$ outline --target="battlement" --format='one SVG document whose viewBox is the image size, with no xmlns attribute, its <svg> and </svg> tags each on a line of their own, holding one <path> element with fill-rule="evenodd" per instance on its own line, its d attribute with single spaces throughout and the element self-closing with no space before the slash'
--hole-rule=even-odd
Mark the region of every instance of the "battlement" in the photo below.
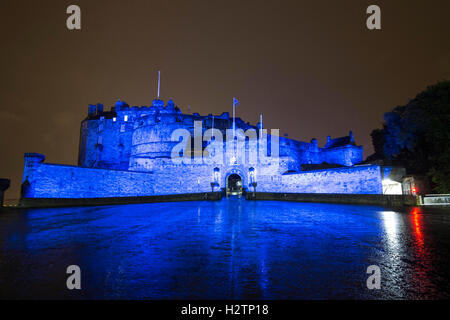
<svg viewBox="0 0 450 320">
<path fill-rule="evenodd" d="M 182 113 L 171 98 L 165 104 L 163 99 L 153 99 L 151 106 L 130 106 L 124 101 L 119 100 L 109 110 L 105 110 L 102 104 L 89 105 L 87 118 L 82 122 L 79 157 L 79 166 L 127 170 L 131 167 L 132 157 L 166 158 L 170 156 L 170 151 L 176 143 L 171 140 L 171 134 L 177 129 L 186 129 L 193 135 L 196 120 L 202 123 L 202 135 L 207 129 L 214 128 L 220 130 L 225 138 L 227 130 L 232 128 L 233 120 L 228 112 L 217 115 L 210 114 L 206 115 Z M 299 171 L 302 164 L 319 164 L 324 162 L 334 164 L 349 166 L 362 162 L 362 147 L 356 145 L 352 131 L 348 136 L 331 139 L 331 137 L 327 137 L 327 143 L 321 148 L 314 137 L 309 143 L 285 137 L 279 137 L 280 156 L 291 158 L 290 163 L 295 163 L 290 170 Z M 259 121 L 256 126 L 239 118 L 235 118 L 236 128 L 244 130 L 253 129 L 259 137 L 261 126 Z"/>
<path fill-rule="evenodd" d="M 130 106 L 124 101 L 119 100 L 107 111 L 102 104 L 89 104 L 87 117 L 81 122 L 78 166 L 68 166 L 44 163 L 45 156 L 37 153 L 25 153 L 25 164 L 22 185 L 22 198 L 76 198 L 136 196 L 208 192 L 228 188 L 229 177 L 239 177 L 242 188 L 248 189 L 258 187 L 260 191 L 270 192 L 282 190 L 293 192 L 381 193 L 381 175 L 379 167 L 355 168 L 355 164 L 362 162 L 362 146 L 357 146 L 352 132 L 347 136 L 335 138 L 328 137 L 325 146 L 319 147 L 316 139 L 306 142 L 279 136 L 277 130 L 268 132 L 263 128 L 262 119 L 255 126 L 239 118 L 232 119 L 227 111 L 217 115 L 184 114 L 171 98 L 165 103 L 159 98 L 152 101 L 152 106 Z M 211 139 L 210 128 L 221 131 L 224 140 Z M 180 149 L 181 162 L 173 161 Z M 315 168 L 328 168 L 322 172 L 311 172 Z M 229 136 L 234 121 L 237 129 Z M 174 134 L 179 128 L 182 133 L 181 137 Z"/>
<path fill-rule="evenodd" d="M 203 116 L 197 113 L 187 114 L 181 112 L 180 108 L 176 105 L 172 99 L 168 100 L 166 105 L 164 107 L 164 101 L 161 99 L 154 99 L 151 106 L 129 106 L 126 102 L 119 99 L 108 111 L 104 109 L 104 105 L 99 103 L 95 105 L 90 104 L 88 108 L 88 116 L 85 120 L 106 120 L 130 122 L 140 121 L 144 116 L 149 118 L 152 116 L 159 117 L 166 114 L 166 116 L 156 120 L 155 124 L 161 121 L 171 123 L 175 121 L 178 122 L 182 122 L 193 123 L 193 121 L 203 121 L 205 127 L 209 123 L 212 128 L 212 119 L 214 119 L 217 129 L 227 129 L 231 127 L 232 119 L 229 114 L 229 112 L 224 112 L 219 115 L 214 115 L 210 114 Z M 235 119 L 237 128 L 241 128 L 245 130 L 249 128 L 257 128 L 237 117 Z"/>
</svg>

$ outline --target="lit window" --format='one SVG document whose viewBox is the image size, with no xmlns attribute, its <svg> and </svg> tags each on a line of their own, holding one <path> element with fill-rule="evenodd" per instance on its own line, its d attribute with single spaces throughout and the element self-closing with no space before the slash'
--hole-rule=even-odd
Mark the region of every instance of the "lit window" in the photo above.
<svg viewBox="0 0 450 320">
<path fill-rule="evenodd" d="M 116 117 L 113 117 L 113 122 L 116 122 Z"/>
<path fill-rule="evenodd" d="M 124 117 L 124 121 L 127 122 L 128 120 L 128 115 L 125 115 Z"/>
</svg>

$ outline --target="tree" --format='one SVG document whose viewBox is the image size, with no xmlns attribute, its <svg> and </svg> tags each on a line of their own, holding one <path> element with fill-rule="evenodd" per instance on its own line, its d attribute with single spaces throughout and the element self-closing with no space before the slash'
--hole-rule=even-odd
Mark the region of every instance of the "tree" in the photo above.
<svg viewBox="0 0 450 320">
<path fill-rule="evenodd" d="M 381 129 L 374 129 L 371 133 L 372 144 L 374 148 L 374 153 L 371 155 L 367 157 L 366 161 L 369 162 L 380 160 L 386 160 L 386 157 L 384 153 L 384 143 L 385 141 L 384 136 L 384 132 L 385 128 Z"/>
<path fill-rule="evenodd" d="M 374 129 L 371 134 L 375 152 L 379 159 L 383 159 L 400 161 L 411 174 L 425 174 L 430 178 L 433 191 L 441 193 L 450 193 L 450 81 L 443 81 L 429 87 L 404 106 L 399 106 L 384 115 L 383 129 Z"/>
</svg>

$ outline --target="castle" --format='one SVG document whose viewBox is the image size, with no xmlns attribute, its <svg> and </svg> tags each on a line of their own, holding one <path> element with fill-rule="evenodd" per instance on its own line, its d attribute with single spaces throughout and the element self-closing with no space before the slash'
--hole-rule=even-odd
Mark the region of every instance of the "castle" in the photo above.
<svg viewBox="0 0 450 320">
<path fill-rule="evenodd" d="M 45 163 L 45 156 L 37 153 L 26 153 L 22 187 L 22 199 L 141 197 L 219 192 L 225 194 L 241 194 L 247 191 L 268 192 L 368 194 L 383 194 L 383 185 L 393 168 L 375 165 L 359 165 L 363 160 L 363 147 L 357 146 L 351 130 L 348 136 L 332 139 L 328 137 L 325 146 L 319 147 L 316 138 L 307 143 L 268 133 L 260 121 L 255 127 L 239 118 L 230 117 L 228 112 L 216 115 L 183 114 L 170 98 L 164 106 L 164 100 L 154 99 L 151 106 L 132 107 L 120 100 L 109 110 L 104 110 L 103 104 L 89 105 L 87 117 L 81 122 L 78 165 L 74 166 Z M 182 140 L 174 132 L 188 132 L 188 140 Z M 254 134 L 254 139 L 248 138 L 248 133 Z M 227 137 L 224 142 L 216 137 Z M 224 156 L 217 159 L 216 153 Z"/>
</svg>

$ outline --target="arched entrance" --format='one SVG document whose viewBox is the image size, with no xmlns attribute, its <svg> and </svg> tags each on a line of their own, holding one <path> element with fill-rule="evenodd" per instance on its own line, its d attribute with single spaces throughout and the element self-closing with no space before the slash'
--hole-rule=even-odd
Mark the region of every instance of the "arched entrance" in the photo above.
<svg viewBox="0 0 450 320">
<path fill-rule="evenodd" d="M 242 195 L 242 179 L 240 175 L 236 174 L 232 174 L 228 176 L 227 181 L 227 190 L 226 188 L 227 195 Z"/>
</svg>

